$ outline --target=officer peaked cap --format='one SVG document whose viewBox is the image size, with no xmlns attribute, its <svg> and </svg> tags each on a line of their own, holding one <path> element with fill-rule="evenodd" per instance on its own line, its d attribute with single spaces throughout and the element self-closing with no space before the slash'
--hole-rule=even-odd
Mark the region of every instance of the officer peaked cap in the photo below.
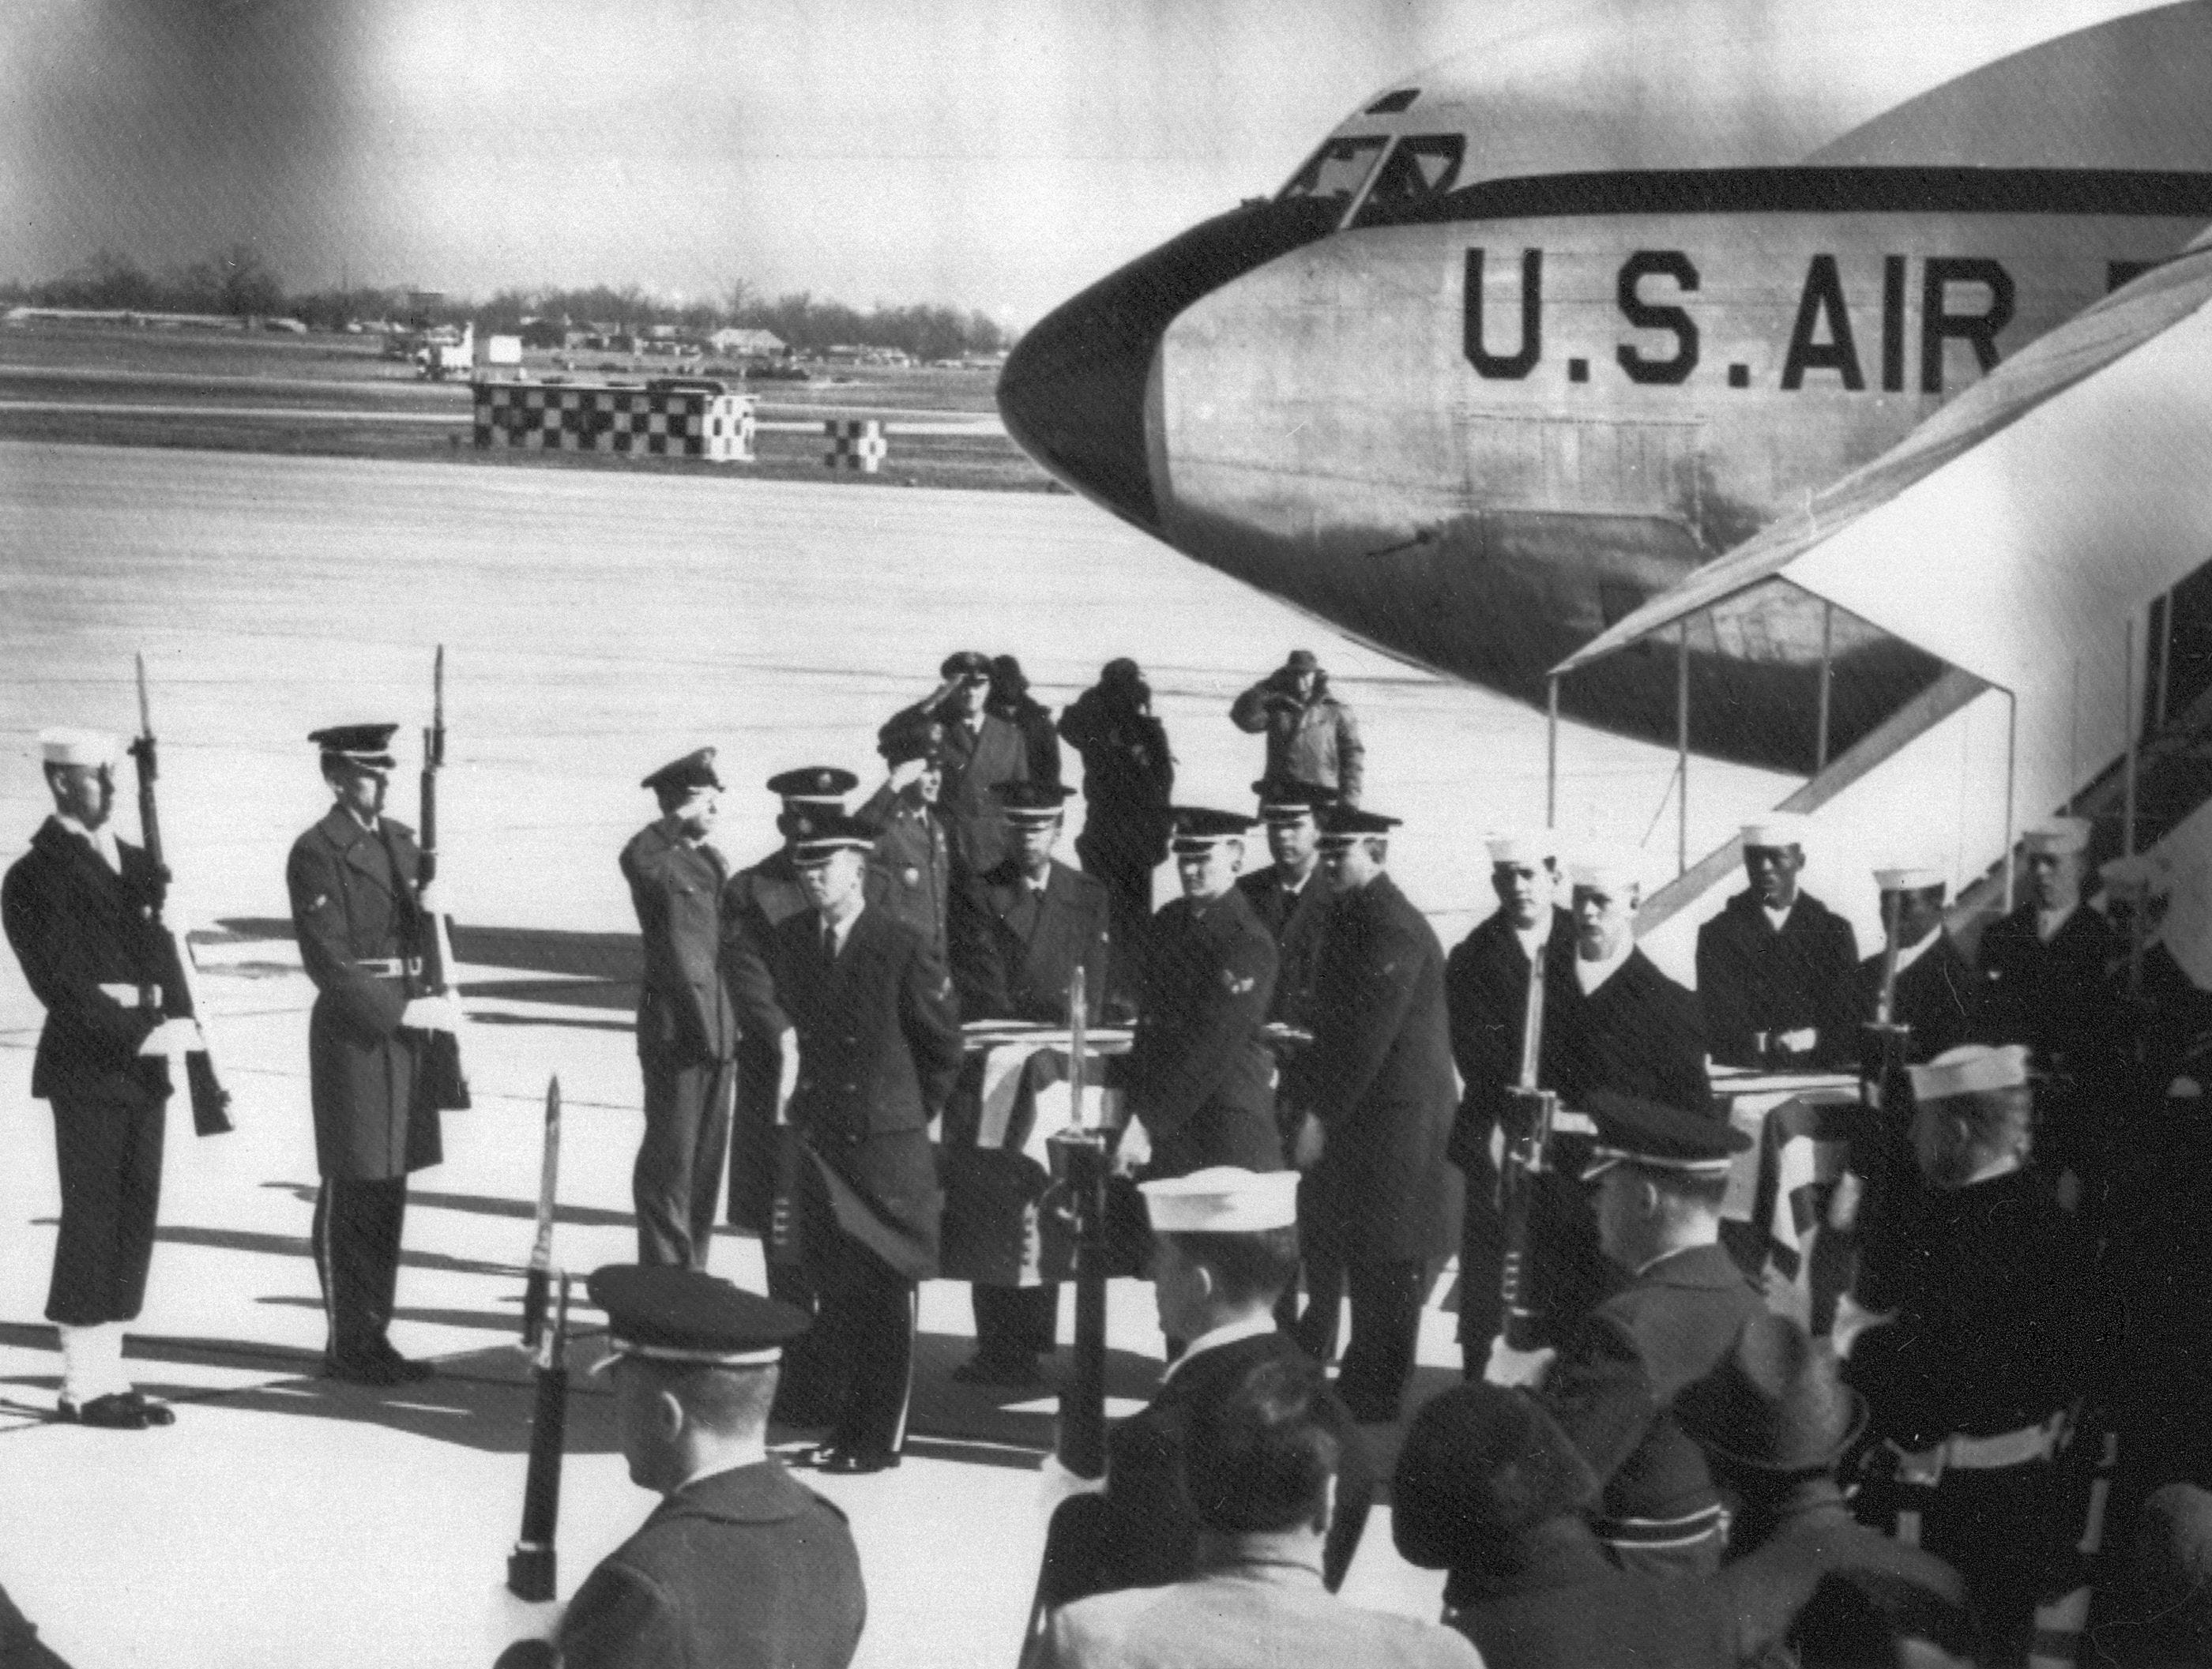
<svg viewBox="0 0 2212 1669">
<path fill-rule="evenodd" d="M 1199 807 L 1178 807 L 1171 809 L 1171 850 L 1179 853 L 1193 853 L 1207 850 L 1224 840 L 1245 838 L 1255 825 L 1255 819 L 1239 814 Z"/>
<path fill-rule="evenodd" d="M 786 836 L 793 862 L 805 865 L 823 862 L 838 850 L 867 850 L 873 846 L 874 832 L 870 825 L 858 818 L 833 809 L 805 810 L 788 813 L 778 821 Z"/>
<path fill-rule="evenodd" d="M 836 802 L 857 787 L 859 780 L 855 774 L 834 767 L 810 766 L 785 771 L 768 780 L 765 786 L 769 792 L 787 801 Z"/>
<path fill-rule="evenodd" d="M 895 717 L 878 731 L 878 751 L 888 764 L 896 765 L 919 759 L 934 764 L 941 762 L 944 732 L 942 725 L 923 714 L 909 711 Z"/>
<path fill-rule="evenodd" d="M 1006 822 L 1016 825 L 1039 826 L 1057 822 L 1063 816 L 1064 803 L 1074 792 L 1056 784 L 1021 780 L 992 784 L 990 791 Z"/>
<path fill-rule="evenodd" d="M 396 762 L 389 749 L 392 738 L 399 727 L 397 724 L 371 723 L 329 727 L 310 733 L 307 739 L 320 750 L 326 762 L 333 759 L 368 769 L 390 770 Z"/>
<path fill-rule="evenodd" d="M 588 1295 L 608 1315 L 611 1356 L 732 1368 L 768 1366 L 779 1360 L 786 1343 L 808 1330 L 808 1316 L 794 1307 L 745 1291 L 722 1279 L 681 1267 L 621 1265 L 601 1267 L 587 1278 Z"/>
<path fill-rule="evenodd" d="M 641 786 L 652 791 L 708 788 L 720 790 L 723 786 L 713 767 L 717 750 L 711 746 L 700 749 L 659 768 L 641 780 Z"/>
<path fill-rule="evenodd" d="M 1644 1168 L 1696 1174 L 1726 1175 L 1735 1155 L 1751 1148 L 1752 1138 L 1725 1118 L 1692 1112 L 1639 1097 L 1601 1090 L 1592 1093 L 1586 1109 L 1597 1128 L 1592 1162 L 1583 1174 L 1583 1180 L 1591 1180 L 1618 1162 L 1627 1162 Z"/>
<path fill-rule="evenodd" d="M 940 665 L 940 675 L 942 678 L 988 679 L 993 675 L 993 664 L 989 656 L 977 651 L 963 651 L 949 655 Z"/>
<path fill-rule="evenodd" d="M 1364 810 L 1335 804 L 1324 808 L 1319 815 L 1322 843 L 1325 846 L 1344 846 L 1359 839 L 1387 835 L 1391 829 L 1399 826 L 1403 820 Z"/>
<path fill-rule="evenodd" d="M 1318 812 L 1340 798 L 1338 789 L 1289 776 L 1268 776 L 1253 783 L 1252 789 L 1258 800 L 1261 818 L 1267 822 L 1294 822 Z"/>
</svg>

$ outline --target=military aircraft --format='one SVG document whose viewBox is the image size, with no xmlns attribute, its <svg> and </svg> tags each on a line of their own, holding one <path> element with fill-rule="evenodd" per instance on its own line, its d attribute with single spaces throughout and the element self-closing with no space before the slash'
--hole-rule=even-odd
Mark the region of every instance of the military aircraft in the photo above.
<svg viewBox="0 0 2212 1669">
<path fill-rule="evenodd" d="M 1819 516 L 1819 495 L 1906 440 L 1955 394 L 2190 242 L 2212 215 L 2212 5 L 2068 0 L 1944 6 L 1725 0 L 1526 5 L 1482 45 L 1383 88 L 1334 130 L 1278 192 L 1196 226 L 1071 299 L 1030 331 L 1006 365 L 998 396 L 1010 433 L 1057 478 L 1176 548 L 1414 661 L 1522 696 L 1540 696 L 1548 668 L 1700 567 L 1784 518 Z M 1727 601 L 1685 628 L 1698 749 L 1802 770 L 1852 743 L 1940 675 L 1936 658 L 1865 620 L 1784 586 Z M 1616 655 L 1567 681 L 1566 710 L 1621 729 L 1672 735 L 1678 665 L 1667 652 Z"/>
</svg>

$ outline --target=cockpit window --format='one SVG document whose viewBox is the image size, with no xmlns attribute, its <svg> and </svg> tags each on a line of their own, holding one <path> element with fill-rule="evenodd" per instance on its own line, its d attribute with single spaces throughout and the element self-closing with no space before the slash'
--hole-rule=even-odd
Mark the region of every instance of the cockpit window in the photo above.
<svg viewBox="0 0 2212 1669">
<path fill-rule="evenodd" d="M 1357 219 L 1363 227 L 1391 219 L 1397 209 L 1449 191 L 1457 179 L 1465 153 L 1465 137 L 1458 134 L 1415 136 L 1400 141 L 1383 164 Z"/>
<path fill-rule="evenodd" d="M 1358 193 L 1380 156 L 1386 142 L 1385 137 L 1334 137 L 1325 143 L 1279 194 L 1281 199 L 1301 197 L 1330 197 L 1346 203 Z"/>
</svg>

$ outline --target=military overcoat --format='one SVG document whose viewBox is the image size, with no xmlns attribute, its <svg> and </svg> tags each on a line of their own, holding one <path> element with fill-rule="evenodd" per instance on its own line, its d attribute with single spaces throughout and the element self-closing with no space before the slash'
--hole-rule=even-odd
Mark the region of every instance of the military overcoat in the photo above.
<svg viewBox="0 0 2212 1669">
<path fill-rule="evenodd" d="M 1273 1058 L 1261 1039 L 1277 975 L 1279 956 L 1273 939 L 1234 887 L 1200 909 L 1179 897 L 1155 915 L 1136 1039 L 1127 1065 L 1130 1099 L 1152 1146 L 1149 1175 L 1166 1178 L 1224 1163 L 1256 1170 L 1280 1170 L 1284 1162 L 1275 1118 Z"/>
</svg>

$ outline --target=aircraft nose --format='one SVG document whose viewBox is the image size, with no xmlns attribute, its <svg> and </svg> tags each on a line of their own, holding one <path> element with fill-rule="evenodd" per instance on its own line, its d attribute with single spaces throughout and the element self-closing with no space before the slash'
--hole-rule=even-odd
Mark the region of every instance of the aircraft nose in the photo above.
<svg viewBox="0 0 2212 1669">
<path fill-rule="evenodd" d="M 1201 223 L 1079 294 L 1030 328 L 1009 355 L 996 390 L 999 405 L 1011 438 L 1054 476 L 1148 531 L 1159 531 L 1159 511 L 1149 459 L 1146 396 L 1154 360 L 1170 325 L 1189 306 L 1218 287 L 1332 230 L 1343 206 L 1334 198 L 1298 197 L 1246 206 Z"/>
</svg>

